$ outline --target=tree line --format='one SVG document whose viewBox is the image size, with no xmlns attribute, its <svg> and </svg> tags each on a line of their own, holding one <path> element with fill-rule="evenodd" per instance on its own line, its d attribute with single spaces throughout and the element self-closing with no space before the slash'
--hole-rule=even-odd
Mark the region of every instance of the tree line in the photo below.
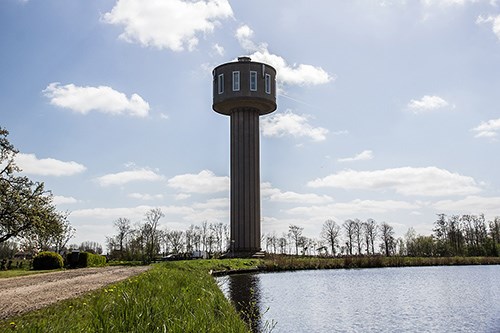
<svg viewBox="0 0 500 333">
<path fill-rule="evenodd" d="M 303 235 L 303 228 L 296 225 L 290 225 L 288 231 L 279 236 L 274 232 L 264 235 L 263 242 L 266 252 L 279 254 L 328 255 L 334 256 L 341 255 L 380 255 L 390 256 L 394 255 L 422 257 L 471 256 L 500 256 L 500 217 L 496 217 L 490 221 L 486 221 L 484 214 L 476 215 L 452 215 L 438 214 L 432 235 L 417 235 L 413 228 L 409 228 L 403 237 L 396 238 L 394 228 L 386 222 L 378 223 L 371 218 L 364 221 L 357 219 L 349 219 L 340 224 L 331 219 L 326 220 L 323 224 L 319 238 L 309 238 Z"/>
<path fill-rule="evenodd" d="M 214 223 L 202 222 L 201 225 L 191 225 L 185 230 L 172 230 L 167 227 L 160 227 L 159 221 L 164 215 L 159 207 L 148 211 L 145 215 L 143 221 L 133 224 L 130 219 L 123 217 L 116 219 L 113 223 L 116 233 L 112 236 L 106 238 L 106 243 L 109 257 L 114 259 L 129 260 L 141 260 L 145 262 L 150 262 L 159 256 L 164 256 L 171 254 L 191 253 L 194 251 L 200 251 L 206 253 L 211 256 L 223 254 L 228 250 L 230 242 L 229 230 L 228 225 L 218 222 Z"/>
<path fill-rule="evenodd" d="M 346 256 L 363 255 L 378 255 L 391 256 L 396 255 L 421 257 L 442 256 L 498 256 L 500 251 L 500 216 L 491 221 L 486 221 L 484 215 L 451 215 L 439 214 L 431 235 L 417 235 L 413 228 L 409 228 L 403 237 L 396 238 L 393 226 L 385 222 L 379 223 L 372 219 L 364 221 L 357 219 L 349 219 L 340 224 L 331 218 L 324 222 L 319 237 L 313 238 L 303 236 L 304 228 L 293 224 L 289 225 L 288 231 L 278 236 L 275 231 L 261 236 L 262 247 L 267 253 L 297 255 Z M 107 239 L 108 254 L 113 258 L 127 260 L 139 260 L 150 261 L 159 255 L 190 253 L 194 251 L 202 251 L 212 256 L 231 251 L 230 231 L 228 225 L 219 222 L 213 223 L 204 222 L 199 225 L 192 224 L 185 230 L 172 230 L 166 227 L 160 228 L 159 221 L 163 214 L 159 208 L 148 211 L 143 221 L 133 225 L 128 218 L 119 218 L 113 222 L 117 233 Z"/>
</svg>

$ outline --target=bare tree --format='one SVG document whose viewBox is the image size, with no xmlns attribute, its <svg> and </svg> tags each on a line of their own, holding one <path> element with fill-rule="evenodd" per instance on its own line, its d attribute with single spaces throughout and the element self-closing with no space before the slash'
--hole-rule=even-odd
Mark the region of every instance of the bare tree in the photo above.
<svg viewBox="0 0 500 333">
<path fill-rule="evenodd" d="M 119 252 L 123 252 L 124 248 L 124 243 L 131 230 L 131 221 L 127 218 L 126 218 L 121 217 L 116 220 L 113 223 L 118 232 L 115 237 L 117 242 Z"/>
<path fill-rule="evenodd" d="M 361 255 L 362 251 L 362 239 L 361 241 L 362 235 L 362 222 L 358 219 L 357 218 L 353 220 L 353 229 L 354 239 L 356 243 L 357 249 L 357 254 L 360 255 Z"/>
<path fill-rule="evenodd" d="M 287 252 L 287 246 L 288 244 L 287 240 L 287 236 L 284 232 L 283 235 L 283 236 L 279 238 L 278 242 L 281 254 L 286 254 Z"/>
<path fill-rule="evenodd" d="M 160 250 L 163 256 L 168 255 L 166 254 L 170 253 L 170 248 L 169 233 L 168 228 L 163 228 L 165 229 L 158 230 L 158 237 L 160 246 Z"/>
<path fill-rule="evenodd" d="M 95 254 L 102 254 L 102 246 L 98 242 L 92 241 L 83 241 L 79 247 L 79 250 Z"/>
<path fill-rule="evenodd" d="M 173 230 L 169 232 L 168 233 L 168 237 L 170 244 L 172 247 L 172 252 L 177 254 L 183 252 L 184 244 L 184 232 L 182 231 Z"/>
<path fill-rule="evenodd" d="M 212 237 L 213 235 L 213 240 L 215 248 L 215 251 L 222 253 L 224 245 L 224 224 L 220 222 L 216 223 L 210 224 L 210 230 Z"/>
<path fill-rule="evenodd" d="M 298 255 L 298 249 L 300 245 L 302 236 L 303 228 L 295 225 L 290 225 L 289 228 L 289 235 L 292 241 L 294 242 L 295 246 L 295 254 Z"/>
<path fill-rule="evenodd" d="M 327 243 L 331 249 L 331 252 L 334 257 L 336 254 L 336 248 L 338 245 L 340 233 L 340 226 L 333 220 L 329 219 L 324 222 L 321 234 L 322 237 Z"/>
<path fill-rule="evenodd" d="M 354 220 L 348 219 L 343 223 L 343 227 L 346 233 L 347 239 L 346 245 L 347 247 L 348 254 L 351 255 L 353 254 L 353 246 L 355 222 Z"/>
<path fill-rule="evenodd" d="M 370 249 L 371 247 L 371 255 L 375 254 L 375 250 L 374 243 L 377 236 L 378 228 L 378 224 L 377 226 L 376 221 L 372 219 L 368 219 L 367 221 L 363 223 L 363 230 L 365 238 L 366 246 L 366 250 L 367 254 L 370 254 L 369 248 Z"/>
<path fill-rule="evenodd" d="M 61 221 L 59 231 L 53 235 L 52 243 L 54 244 L 55 252 L 62 253 L 69 241 L 74 237 L 76 230 L 70 223 L 67 218 L 69 214 L 65 214 L 67 215 L 61 216 Z M 101 250 L 102 252 L 102 247 Z"/>
<path fill-rule="evenodd" d="M 393 252 L 395 248 L 395 244 L 394 233 L 393 227 L 388 224 L 385 222 L 383 222 L 380 227 L 380 235 L 382 242 L 381 247 L 386 256 L 390 256 Z"/>
<path fill-rule="evenodd" d="M 268 235 L 268 236 L 270 243 L 272 251 L 272 253 L 277 253 L 278 238 L 275 231 L 272 232 L 272 233 Z"/>
<path fill-rule="evenodd" d="M 185 242 L 186 252 L 191 252 L 196 249 L 196 228 L 192 223 L 187 230 L 185 232 Z"/>
<path fill-rule="evenodd" d="M 200 229 L 200 239 L 203 249 L 203 251 L 207 251 L 208 250 L 208 246 L 210 234 L 209 226 L 207 221 L 206 220 L 202 222 Z"/>
<path fill-rule="evenodd" d="M 160 208 L 155 208 L 147 212 L 145 218 L 145 222 L 142 228 L 142 233 L 144 238 L 145 246 L 145 262 L 152 262 L 159 250 L 159 240 L 158 227 L 159 221 L 164 215 Z"/>
</svg>

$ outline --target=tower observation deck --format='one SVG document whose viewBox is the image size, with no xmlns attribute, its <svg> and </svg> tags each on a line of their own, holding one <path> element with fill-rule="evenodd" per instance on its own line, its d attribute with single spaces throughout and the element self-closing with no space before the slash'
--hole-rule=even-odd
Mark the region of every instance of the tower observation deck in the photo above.
<svg viewBox="0 0 500 333">
<path fill-rule="evenodd" d="M 240 57 L 237 62 L 224 63 L 213 70 L 213 110 L 219 113 L 230 117 L 230 211 L 231 251 L 237 256 L 248 256 L 260 251 L 261 224 L 260 191 L 260 149 L 259 116 L 268 114 L 276 110 L 276 70 L 267 64 L 251 61 L 250 57 Z"/>
</svg>

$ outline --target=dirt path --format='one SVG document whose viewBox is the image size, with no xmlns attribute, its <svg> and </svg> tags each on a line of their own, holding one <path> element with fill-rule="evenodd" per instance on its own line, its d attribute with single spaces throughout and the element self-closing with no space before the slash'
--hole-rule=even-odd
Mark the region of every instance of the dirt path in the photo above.
<svg viewBox="0 0 500 333">
<path fill-rule="evenodd" d="M 148 270 L 151 266 L 139 266 L 135 267 L 117 266 L 110 266 L 99 268 L 88 268 L 41 274 L 11 278 L 0 279 L 0 320 L 8 318 L 31 311 L 38 309 L 61 300 L 77 297 L 87 292 L 104 287 L 109 284 L 119 281 Z"/>
</svg>

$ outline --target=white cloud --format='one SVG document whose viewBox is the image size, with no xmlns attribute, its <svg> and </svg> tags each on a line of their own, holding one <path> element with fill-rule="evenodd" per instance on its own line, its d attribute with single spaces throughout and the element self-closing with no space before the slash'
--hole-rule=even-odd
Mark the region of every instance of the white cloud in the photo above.
<svg viewBox="0 0 500 333">
<path fill-rule="evenodd" d="M 267 199 L 272 202 L 294 203 L 309 204 L 323 204 L 328 203 L 333 201 L 332 197 L 325 195 L 319 195 L 311 193 L 306 194 L 302 194 L 294 192 L 289 191 L 283 192 L 279 189 L 273 188 L 271 184 L 267 182 L 261 184 L 261 196 Z"/>
<path fill-rule="evenodd" d="M 340 158 L 336 161 L 341 162 L 347 162 L 360 161 L 369 160 L 373 159 L 373 152 L 370 150 L 365 150 L 360 153 L 356 155 L 353 157 L 344 158 Z"/>
<path fill-rule="evenodd" d="M 254 51 L 258 48 L 252 40 L 254 33 L 252 29 L 248 26 L 247 25 L 243 25 L 237 29 L 235 36 L 240 44 L 245 50 Z"/>
<path fill-rule="evenodd" d="M 122 217 L 126 217 L 134 221 L 141 220 L 149 210 L 156 208 L 160 209 L 166 215 L 160 222 L 161 226 L 167 221 L 172 221 L 167 225 L 171 228 L 175 228 L 188 229 L 186 223 L 181 221 L 198 224 L 202 221 L 206 220 L 211 221 L 227 220 L 229 211 L 229 198 L 221 198 L 219 199 L 213 199 L 200 203 L 195 203 L 191 205 L 169 206 L 161 206 L 141 205 L 133 207 L 124 207 L 106 208 L 102 207 L 82 209 L 72 211 L 71 218 L 78 218 L 88 220 L 113 220 Z"/>
<path fill-rule="evenodd" d="M 347 189 L 385 190 L 391 189 L 401 194 L 406 195 L 436 196 L 457 195 L 468 195 L 478 193 L 481 189 L 475 180 L 471 177 L 465 176 L 435 167 L 424 167 L 420 168 L 410 167 L 397 168 L 371 171 L 361 171 L 347 170 L 308 182 L 308 186 L 317 188 L 322 187 L 331 187 Z"/>
<path fill-rule="evenodd" d="M 479 214 L 483 213 L 490 217 L 496 216 L 500 216 L 500 197 L 490 197 L 470 196 L 466 196 L 468 197 L 458 200 L 445 200 L 436 202 L 432 206 L 437 210 L 441 212 L 451 212 L 454 214 Z"/>
<path fill-rule="evenodd" d="M 146 168 L 141 169 L 121 172 L 112 174 L 108 174 L 97 178 L 98 183 L 102 186 L 119 185 L 123 185 L 130 182 L 139 181 L 160 181 L 165 178 L 154 171 Z"/>
<path fill-rule="evenodd" d="M 190 198 L 191 196 L 190 194 L 182 193 L 175 195 L 174 199 L 177 200 L 184 200 Z"/>
<path fill-rule="evenodd" d="M 320 67 L 304 64 L 300 64 L 291 66 L 280 56 L 270 53 L 265 42 L 259 45 L 255 44 L 252 40 L 254 33 L 252 29 L 246 25 L 244 25 L 238 28 L 235 35 L 241 45 L 246 51 L 253 52 L 250 57 L 253 61 L 262 62 L 271 65 L 276 69 L 277 73 L 276 79 L 280 83 L 296 85 L 316 85 L 328 83 L 333 80 L 333 77 Z"/>
<path fill-rule="evenodd" d="M 475 138 L 487 137 L 491 138 L 497 136 L 499 131 L 500 131 L 500 118 L 499 118 L 497 119 L 488 120 L 487 122 L 482 122 L 480 125 L 470 130 L 476 132 Z"/>
<path fill-rule="evenodd" d="M 15 157 L 16 164 L 21 168 L 24 173 L 29 174 L 47 176 L 69 176 L 83 172 L 87 169 L 85 166 L 74 161 L 66 162 L 51 158 L 38 159 L 34 154 L 17 153 Z"/>
<path fill-rule="evenodd" d="M 71 217 L 79 218 L 112 220 L 121 217 L 126 217 L 133 220 L 142 219 L 149 210 L 156 208 L 160 208 L 165 215 L 169 214 L 172 215 L 181 215 L 192 214 L 192 208 L 185 206 L 162 206 L 158 207 L 156 206 L 140 205 L 142 206 L 130 207 L 106 208 L 94 208 L 75 210 L 71 212 Z"/>
<path fill-rule="evenodd" d="M 296 137 L 308 137 L 315 141 L 325 141 L 328 130 L 324 128 L 311 126 L 308 122 L 308 116 L 295 114 L 290 111 L 283 113 L 279 113 L 261 118 L 261 131 L 264 136 L 273 137 L 281 137 L 286 135 L 290 135 Z"/>
<path fill-rule="evenodd" d="M 403 201 L 389 200 L 364 200 L 356 199 L 349 202 L 341 203 L 336 203 L 322 206 L 300 207 L 293 208 L 287 211 L 288 214 L 299 214 L 305 216 L 323 216 L 324 218 L 332 216 L 352 216 L 356 214 L 377 213 L 383 213 L 401 210 L 414 210 L 420 207 L 417 203 L 411 203 Z"/>
<path fill-rule="evenodd" d="M 192 193 L 213 193 L 225 191 L 229 191 L 229 177 L 224 176 L 220 177 L 215 175 L 212 171 L 208 170 L 203 170 L 197 174 L 190 174 L 178 175 L 168 180 L 168 186 L 179 190 L 183 192 Z"/>
<path fill-rule="evenodd" d="M 442 98 L 438 96 L 433 96 L 425 95 L 419 100 L 411 100 L 408 104 L 408 108 L 415 113 L 417 113 L 439 109 L 445 107 L 450 104 Z"/>
<path fill-rule="evenodd" d="M 484 17 L 480 15 L 477 19 L 476 22 L 478 24 L 491 23 L 492 25 L 492 29 L 493 33 L 497 36 L 498 39 L 500 39 L 500 15 L 496 16 L 492 16 Z"/>
<path fill-rule="evenodd" d="M 225 51 L 224 47 L 223 47 L 216 43 L 216 44 L 213 45 L 213 48 L 217 55 L 222 56 L 224 55 Z"/>
<path fill-rule="evenodd" d="M 123 114 L 128 114 L 132 116 L 142 117 L 146 117 L 150 109 L 149 104 L 142 99 L 142 97 L 135 93 L 129 98 L 123 93 L 117 91 L 107 86 L 90 87 L 88 86 L 84 87 L 76 86 L 73 84 L 68 84 L 63 86 L 57 82 L 49 84 L 43 92 L 50 100 L 51 104 L 62 108 L 66 108 L 78 113 L 85 114 L 93 111 L 116 115 Z"/>
<path fill-rule="evenodd" d="M 57 205 L 68 204 L 78 203 L 79 201 L 73 197 L 58 196 L 56 195 L 54 196 L 53 197 L 53 203 Z"/>
<path fill-rule="evenodd" d="M 103 19 L 106 23 L 124 26 L 124 31 L 119 37 L 128 42 L 164 49 L 166 48 L 174 51 L 193 50 L 199 42 L 197 35 L 211 33 L 219 22 L 218 20 L 232 17 L 233 13 L 229 2 L 224 0 L 187 1 L 177 0 L 118 0 L 112 10 L 104 15 Z"/>
<path fill-rule="evenodd" d="M 250 57 L 253 61 L 261 62 L 269 64 L 275 68 L 277 72 L 277 76 L 276 77 L 277 81 L 285 84 L 298 85 L 314 85 L 325 84 L 333 80 L 333 77 L 320 67 L 306 64 L 300 64 L 291 66 L 280 56 L 270 53 L 266 47 L 251 54 Z"/>
<path fill-rule="evenodd" d="M 131 198 L 138 199 L 146 201 L 161 199 L 163 199 L 163 195 L 162 194 L 158 194 L 154 195 L 142 193 L 130 193 L 128 196 Z"/>
</svg>

